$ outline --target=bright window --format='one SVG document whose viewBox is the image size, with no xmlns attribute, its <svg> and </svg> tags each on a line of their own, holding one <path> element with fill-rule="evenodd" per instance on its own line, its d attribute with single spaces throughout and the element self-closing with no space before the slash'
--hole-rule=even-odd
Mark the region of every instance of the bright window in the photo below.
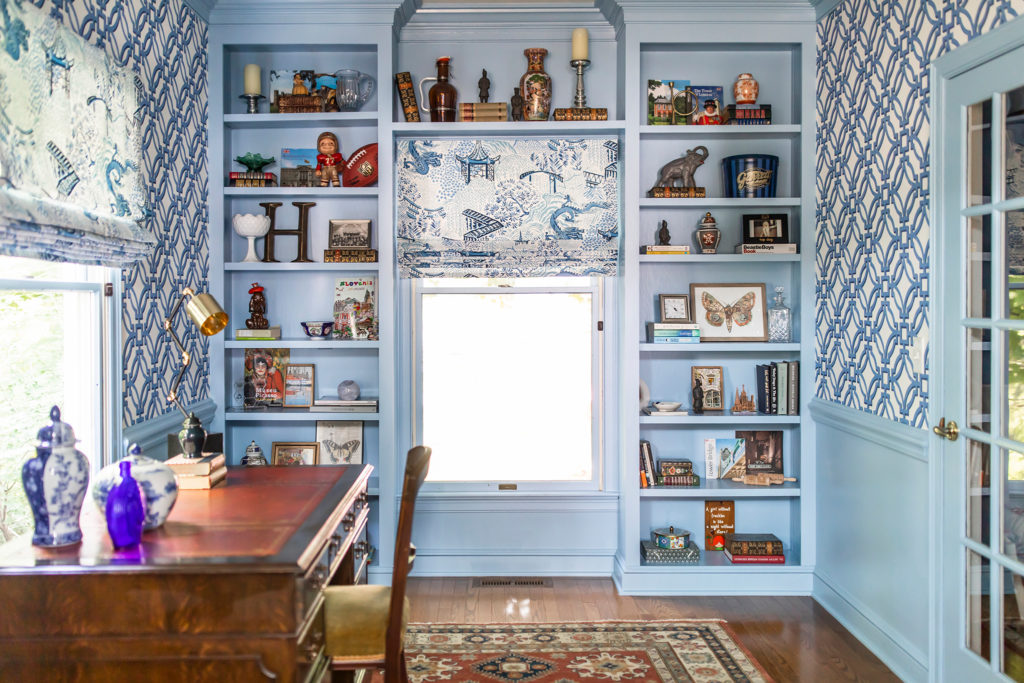
<svg viewBox="0 0 1024 683">
<path fill-rule="evenodd" d="M 424 280 L 419 292 L 419 424 L 422 442 L 434 449 L 428 480 L 436 482 L 593 482 L 597 468 L 596 430 L 598 373 L 596 321 L 600 295 L 596 284 L 588 278 L 543 278 L 507 280 Z"/>
<path fill-rule="evenodd" d="M 110 399 L 103 393 L 104 351 L 106 344 L 103 287 L 107 269 L 0 256 L 0 358 L 4 358 L 0 373 L 0 461 L 0 544 L 32 530 L 32 516 L 22 487 L 21 468 L 26 459 L 34 454 L 37 430 L 47 423 L 51 406 L 59 405 L 64 419 L 74 427 L 79 447 L 90 460 L 94 471 L 102 465 L 105 402 Z"/>
</svg>

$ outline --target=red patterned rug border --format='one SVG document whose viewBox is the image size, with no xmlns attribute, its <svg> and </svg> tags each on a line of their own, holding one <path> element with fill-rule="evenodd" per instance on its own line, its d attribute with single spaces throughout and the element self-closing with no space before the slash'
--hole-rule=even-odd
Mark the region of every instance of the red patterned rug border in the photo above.
<svg viewBox="0 0 1024 683">
<path fill-rule="evenodd" d="M 764 677 L 768 683 L 774 683 L 774 678 L 768 674 L 761 663 L 757 660 L 732 628 L 728 624 L 727 620 L 721 619 L 721 626 L 729 635 L 732 639 L 733 643 L 747 656 L 748 660 Z"/>
</svg>

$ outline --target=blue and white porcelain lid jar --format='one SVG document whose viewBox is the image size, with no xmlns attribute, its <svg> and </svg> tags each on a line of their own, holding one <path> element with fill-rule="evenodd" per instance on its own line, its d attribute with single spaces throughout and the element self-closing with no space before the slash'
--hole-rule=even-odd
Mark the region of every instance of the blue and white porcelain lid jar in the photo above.
<svg viewBox="0 0 1024 683">
<path fill-rule="evenodd" d="M 178 488 L 173 470 L 163 463 L 142 454 L 142 448 L 133 442 L 128 449 L 128 455 L 121 461 L 130 461 L 132 477 L 137 481 L 142 493 L 146 514 L 144 524 L 144 530 L 156 529 L 166 521 L 175 504 L 178 493 Z M 104 467 L 97 476 L 92 491 L 92 497 L 100 511 L 105 513 L 107 498 L 111 489 L 120 481 L 119 461 Z"/>
</svg>

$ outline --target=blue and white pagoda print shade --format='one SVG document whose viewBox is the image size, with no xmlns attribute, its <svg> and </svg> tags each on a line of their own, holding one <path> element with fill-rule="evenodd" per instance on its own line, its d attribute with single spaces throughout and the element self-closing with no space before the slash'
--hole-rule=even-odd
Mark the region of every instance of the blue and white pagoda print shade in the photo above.
<svg viewBox="0 0 1024 683">
<path fill-rule="evenodd" d="M 3 42 L 0 51 L 0 254 L 121 267 L 136 261 L 153 248 L 155 240 L 141 224 L 147 214 L 141 155 L 141 138 L 136 79 L 130 71 L 112 62 L 104 53 L 30 3 L 0 0 Z"/>
<path fill-rule="evenodd" d="M 443 139 L 411 139 L 398 141 L 396 160 L 397 257 L 402 278 L 444 277 L 533 277 L 559 275 L 615 276 L 618 257 L 620 212 L 617 139 L 580 137 L 560 139 L 525 138 Z"/>
</svg>

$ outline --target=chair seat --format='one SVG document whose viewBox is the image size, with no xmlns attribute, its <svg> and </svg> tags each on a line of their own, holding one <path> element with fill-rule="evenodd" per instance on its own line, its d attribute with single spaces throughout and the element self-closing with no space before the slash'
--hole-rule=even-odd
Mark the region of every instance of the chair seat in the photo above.
<svg viewBox="0 0 1024 683">
<path fill-rule="evenodd" d="M 326 654 L 336 660 L 372 661 L 385 659 L 385 643 L 388 623 L 391 588 L 387 586 L 369 585 L 333 586 L 325 588 Z M 404 598 L 401 632 L 405 632 L 410 607 L 408 598 Z"/>
</svg>

